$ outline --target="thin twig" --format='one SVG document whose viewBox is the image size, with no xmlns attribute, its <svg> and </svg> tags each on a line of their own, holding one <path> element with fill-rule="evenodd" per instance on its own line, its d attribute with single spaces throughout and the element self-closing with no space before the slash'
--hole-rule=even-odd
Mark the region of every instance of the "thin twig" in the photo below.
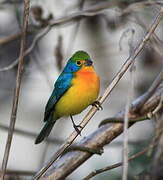
<svg viewBox="0 0 163 180">
<path fill-rule="evenodd" d="M 100 124 L 99 123 L 99 127 L 105 124 L 110 123 L 124 123 L 124 118 L 118 118 L 112 117 L 110 118 L 109 118 L 102 120 Z M 149 117 L 145 116 L 146 117 L 141 117 L 137 119 L 129 119 L 129 123 L 133 123 L 142 121 L 146 120 L 150 120 Z"/>
<path fill-rule="evenodd" d="M 22 36 L 22 32 L 18 32 L 18 33 L 12 35 L 8 35 L 10 36 L 0 38 L 0 45 L 2 46 L 10 42 L 18 39 Z M 27 31 L 27 34 L 30 35 L 34 32 L 31 31 Z"/>
<path fill-rule="evenodd" d="M 107 7 L 105 3 L 101 3 L 100 5 L 96 5 L 89 9 L 84 11 L 80 11 L 76 13 L 74 13 L 70 15 L 65 17 L 59 18 L 52 22 L 45 28 L 39 33 L 38 33 L 33 41 L 31 46 L 28 48 L 24 54 L 25 56 L 32 52 L 32 51 L 34 48 L 39 39 L 46 35 L 50 30 L 53 26 L 60 25 L 66 23 L 82 16 L 82 17 L 93 16 L 98 13 L 100 13 L 97 11 L 100 11 L 104 9 L 109 8 L 110 3 L 107 3 Z M 10 65 L 3 68 L 0 68 L 0 72 L 5 71 L 11 70 L 13 68 L 18 64 L 18 59 L 14 60 Z M 92 12 L 95 11 L 95 13 Z"/>
<path fill-rule="evenodd" d="M 55 20 L 50 22 L 48 26 L 41 31 L 41 32 L 37 34 L 33 42 L 32 43 L 31 47 L 25 52 L 25 56 L 31 53 L 39 39 L 41 38 L 48 33 L 53 26 L 56 26 L 64 24 L 70 22 L 74 20 L 91 16 L 95 16 L 101 13 L 102 10 L 105 10 L 114 6 L 114 2 L 106 2 L 102 3 L 99 3 L 101 4 L 90 6 L 92 7 L 85 10 L 82 10 L 78 12 L 70 14 L 70 15 L 56 19 Z M 142 2 L 138 2 L 130 5 L 122 12 L 121 16 L 125 14 L 126 13 L 130 12 L 134 7 L 134 5 L 140 7 L 145 7 L 143 6 L 142 6 Z M 6 71 L 10 70 L 15 67 L 18 63 L 18 59 L 15 60 L 15 61 L 8 66 L 4 67 L 5 68 L 0 68 L 0 72 L 2 71 Z M 163 4 L 163 2 L 159 1 L 154 2 L 144 3 L 143 5 L 157 5 L 155 4 L 162 6 Z"/>
<path fill-rule="evenodd" d="M 163 70 L 162 70 L 157 77 L 158 78 L 154 81 L 154 85 L 153 83 L 152 85 L 146 94 L 145 94 L 143 99 L 144 99 L 141 103 L 137 104 L 138 105 L 133 108 L 131 108 L 131 111 L 136 113 L 137 111 L 138 113 L 141 108 L 145 103 L 151 96 L 153 93 L 157 88 L 162 81 L 163 83 Z"/>
<path fill-rule="evenodd" d="M 122 176 L 122 180 L 127 180 L 128 174 L 128 154 L 129 150 L 128 143 L 128 132 L 129 118 L 128 116 L 130 108 L 134 94 L 134 75 L 135 69 L 135 65 L 134 62 L 130 68 L 130 80 L 129 80 L 130 82 L 128 87 L 129 87 L 128 95 L 127 100 L 126 106 L 125 109 L 124 123 L 123 138 L 123 167 Z M 131 36 L 130 36 L 128 41 L 129 49 L 129 54 L 132 54 L 134 49 L 133 46 L 133 37 L 135 32 L 132 28 L 131 32 Z"/>
<path fill-rule="evenodd" d="M 163 101 L 163 96 L 162 94 L 160 101 L 160 102 L 156 108 L 152 111 L 152 115 L 156 115 L 158 113 L 160 113 L 158 112 L 162 109 Z"/>
<path fill-rule="evenodd" d="M 21 42 L 20 49 L 19 61 L 17 75 L 16 80 L 16 84 L 14 96 L 13 102 L 12 111 L 10 119 L 10 125 L 8 133 L 8 136 L 6 144 L 5 151 L 3 159 L 2 168 L 2 180 L 4 180 L 7 166 L 10 150 L 11 145 L 12 141 L 13 134 L 16 120 L 17 112 L 19 97 L 20 87 L 22 74 L 23 70 L 24 60 L 24 53 L 26 41 L 26 37 L 28 25 L 29 11 L 30 4 L 30 0 L 24 0 L 24 8 L 23 25 L 23 30 Z"/>
<path fill-rule="evenodd" d="M 36 133 L 34 133 L 29 131 L 16 128 L 14 130 L 15 135 L 16 134 L 20 134 L 18 135 L 25 136 L 30 138 L 37 139 L 35 138 L 39 135 Z M 59 144 L 63 143 L 63 140 L 62 140 L 58 138 L 54 138 L 48 137 L 46 140 L 47 142 L 52 143 Z M 9 129 L 9 127 L 5 125 L 1 124 L 0 125 L 0 129 L 6 131 L 10 130 Z"/>
<path fill-rule="evenodd" d="M 31 45 L 24 53 L 24 57 L 28 55 L 32 52 L 39 40 L 43 37 L 50 31 L 51 28 L 52 27 L 48 26 L 41 31 L 41 32 L 36 35 Z M 10 64 L 10 65 L 3 68 L 0 68 L 0 72 L 5 71 L 11 70 L 13 68 L 18 64 L 19 60 L 19 58 L 18 58 L 14 61 L 12 61 L 14 62 Z"/>
<path fill-rule="evenodd" d="M 32 176 L 36 173 L 34 171 L 30 171 L 20 170 L 12 170 L 10 169 L 6 171 L 7 176 L 8 175 L 12 175 L 25 176 Z M 1 174 L 1 170 L 0 172 Z"/>
<path fill-rule="evenodd" d="M 119 162 L 119 163 L 114 164 L 110 166 L 105 167 L 94 171 L 92 172 L 82 179 L 83 180 L 88 180 L 97 175 L 102 173 L 106 171 L 108 171 L 115 168 L 122 166 L 123 162 Z M 146 151 L 147 153 L 149 149 L 153 148 L 153 146 L 149 145 L 151 146 L 147 147 L 143 150 L 135 154 L 130 157 L 129 157 L 128 161 L 130 161 L 137 158 L 138 157 L 146 153 Z"/>
<path fill-rule="evenodd" d="M 100 100 L 100 101 L 102 104 L 109 95 L 113 89 L 115 85 L 116 85 L 123 75 L 134 61 L 140 52 L 141 52 L 145 45 L 148 41 L 158 25 L 162 19 L 163 17 L 163 9 L 162 7 L 159 13 L 149 29 L 147 33 L 142 40 L 135 49 L 134 53 L 131 55 L 130 56 L 122 66 L 120 70 L 115 76 L 110 84 L 104 93 L 101 99 Z"/>
<path fill-rule="evenodd" d="M 163 9 L 162 7 L 159 13 L 149 29 L 148 33 L 145 36 L 136 48 L 132 56 L 131 54 L 130 56 L 123 65 L 112 81 L 108 87 L 105 91 L 103 95 L 99 100 L 99 103 L 102 104 L 110 94 L 116 85 L 134 61 L 138 54 L 141 52 L 145 45 L 148 41 L 150 37 L 153 33 L 160 22 L 163 16 Z M 68 138 L 66 141 L 52 157 L 50 161 L 43 166 L 35 176 L 34 179 L 39 179 L 54 162 L 64 153 L 65 149 L 66 149 L 71 145 L 78 135 L 78 134 L 75 130 Z M 96 107 L 94 105 L 84 118 L 80 124 L 81 128 L 81 131 L 87 124 L 97 111 L 99 109 Z"/>
<path fill-rule="evenodd" d="M 123 157 L 122 155 L 123 159 L 123 165 L 122 180 L 127 180 L 128 172 L 128 151 L 129 153 L 128 146 L 128 128 L 129 120 L 128 115 L 131 103 L 131 100 L 133 96 L 133 82 L 132 84 L 133 78 L 132 80 L 133 76 L 131 73 L 131 79 L 130 77 L 131 83 L 131 88 L 129 88 L 128 96 L 126 105 L 125 110 L 124 124 L 123 135 L 123 149 L 122 153 Z"/>
<path fill-rule="evenodd" d="M 142 2 L 137 2 L 133 3 L 128 6 L 123 11 L 123 15 L 133 12 L 137 11 L 135 10 L 140 10 L 140 8 L 144 8 L 148 6 L 155 6 L 153 5 L 163 6 L 163 2 L 161 1 L 152 1 L 154 2 L 150 1 L 144 1 Z"/>
<path fill-rule="evenodd" d="M 10 35 L 6 37 L 0 38 L 0 45 L 3 45 L 7 43 L 17 39 L 21 37 L 22 36 L 22 32 L 12 35 Z"/>
<path fill-rule="evenodd" d="M 96 5 L 92 5 L 90 9 L 89 7 L 88 9 L 73 13 L 69 15 L 55 20 L 50 23 L 51 26 L 60 25 L 62 25 L 63 24 L 71 21 L 77 19 L 84 17 L 94 16 L 100 14 L 101 12 L 102 11 L 109 8 L 111 8 L 116 4 L 112 1 L 113 2 L 109 1 L 111 2 L 106 2 L 100 3 Z M 142 2 L 139 2 L 131 4 L 126 8 L 126 11 L 123 11 L 123 16 L 126 13 L 131 12 L 131 8 L 132 10 L 136 7 L 135 6 L 140 8 L 141 7 L 145 7 L 143 6 L 142 6 Z M 155 5 L 157 4 L 161 6 L 163 5 L 163 2 L 157 1 L 159 2 L 149 3 L 143 3 L 145 5 Z"/>
<path fill-rule="evenodd" d="M 85 15 L 86 16 L 85 12 L 94 12 L 99 13 L 99 11 L 107 9 L 112 7 L 114 3 L 108 2 L 103 3 L 105 4 L 101 3 L 100 4 L 91 6 L 90 8 L 86 10 L 82 10 L 78 12 L 73 15 L 70 15 L 72 19 L 71 20 L 78 18 L 78 17 L 83 15 L 83 16 Z M 163 2 L 161 1 L 156 1 L 154 2 L 150 1 L 152 2 L 148 1 L 150 2 L 139 2 L 133 3 L 126 7 L 128 8 L 124 9 L 122 14 L 124 15 L 126 12 L 126 14 L 130 12 L 136 8 L 134 7 L 143 8 L 146 6 L 150 6 L 157 5 L 163 6 Z M 21 33 L 17 33 L 19 34 L 12 35 L 3 39 L 0 39 L 0 44 L 7 43 L 10 41 L 14 40 L 16 38 L 21 36 Z M 58 19 L 61 19 L 59 20 L 55 20 L 50 24 L 54 25 L 52 24 L 58 25 L 62 23 L 66 23 L 67 21 L 68 20 L 64 17 Z M 97 15 L 96 13 L 95 15 Z M 68 19 L 69 21 L 69 18 Z"/>
<path fill-rule="evenodd" d="M 71 173 L 92 156 L 92 154 L 80 151 L 77 151 L 73 152 L 69 152 L 65 154 L 48 169 L 48 171 L 44 174 L 43 178 L 44 180 L 44 178 L 48 180 L 53 179 L 57 180 L 62 179 L 64 179 Z M 93 132 L 88 136 L 83 138 L 77 145 L 86 147 L 94 149 L 97 149 L 102 148 L 110 143 L 123 132 L 123 124 L 121 123 L 116 123 L 118 124 L 108 125 L 104 125 Z M 160 86 L 155 92 L 152 96 L 145 104 L 142 108 L 142 114 L 134 114 L 128 113 L 129 119 L 135 117 L 136 119 L 142 117 L 146 116 L 147 114 L 157 107 L 160 101 L 160 98 L 163 93 L 163 85 L 162 87 L 160 83 Z M 124 118 L 124 115 L 125 111 L 123 110 L 121 111 L 115 115 L 115 118 Z M 143 96 L 140 96 L 140 97 L 136 99 L 137 100 L 133 102 L 133 107 L 135 103 L 139 101 L 140 103 Z M 129 125 L 130 128 L 134 123 L 130 124 Z M 148 110 L 147 112 L 147 108 L 148 106 Z"/>
</svg>

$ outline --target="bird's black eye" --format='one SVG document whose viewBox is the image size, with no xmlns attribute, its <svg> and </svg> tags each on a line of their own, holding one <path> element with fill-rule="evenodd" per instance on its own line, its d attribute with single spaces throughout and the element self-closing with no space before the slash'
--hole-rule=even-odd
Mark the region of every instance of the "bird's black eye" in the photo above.
<svg viewBox="0 0 163 180">
<path fill-rule="evenodd" d="M 81 66 L 82 63 L 79 59 L 77 62 L 76 60 L 76 64 L 77 66 Z"/>
</svg>

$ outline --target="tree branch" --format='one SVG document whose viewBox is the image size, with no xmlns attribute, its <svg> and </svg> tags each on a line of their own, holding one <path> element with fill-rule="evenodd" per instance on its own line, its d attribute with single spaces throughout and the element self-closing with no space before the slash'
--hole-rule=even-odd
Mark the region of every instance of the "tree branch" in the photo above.
<svg viewBox="0 0 163 180">
<path fill-rule="evenodd" d="M 89 8 L 85 10 L 83 10 L 76 12 L 64 17 L 62 17 L 58 19 L 51 22 L 50 25 L 51 26 L 61 25 L 72 21 L 77 19 L 85 17 L 94 16 L 100 14 L 101 12 L 102 11 L 112 7 L 115 6 L 116 3 L 113 1 L 108 1 L 110 2 L 105 2 L 97 4 L 98 5 L 93 5 Z M 154 5 L 158 5 L 163 6 L 163 2 L 159 1 L 154 1 L 156 2 L 140 2 L 132 3 L 126 8 L 127 9 L 123 11 L 123 15 L 124 13 L 128 13 L 132 11 L 131 10 L 135 9 L 135 7 L 139 7 L 139 8 L 141 7 Z"/>
<path fill-rule="evenodd" d="M 41 32 L 36 35 L 31 45 L 24 53 L 24 57 L 28 55 L 32 52 L 39 40 L 47 34 L 50 30 L 51 29 L 50 26 L 48 26 L 41 31 Z M 13 68 L 18 64 L 19 60 L 19 58 L 18 58 L 14 61 L 8 66 L 1 68 L 0 67 L 0 72 L 11 70 Z"/>
<path fill-rule="evenodd" d="M 115 168 L 122 166 L 122 162 L 121 162 L 114 164 L 110 166 L 105 167 L 94 171 L 89 174 L 84 178 L 81 180 L 88 180 L 97 175 L 102 173 L 106 171 L 108 171 Z M 141 151 L 137 153 L 136 153 L 130 157 L 129 157 L 128 161 L 130 161 L 138 157 L 144 155 L 147 151 L 148 153 L 149 149 L 153 148 L 154 145 L 151 146 L 150 144 L 150 146 Z"/>
<path fill-rule="evenodd" d="M 14 133 L 22 136 L 28 137 L 33 139 L 37 139 L 35 138 L 39 135 L 37 133 L 29 132 L 31 131 L 24 130 L 17 128 L 15 128 L 14 131 Z M 63 140 L 58 138 L 56 138 L 48 137 L 46 140 L 46 142 L 50 143 L 61 144 L 63 143 Z M 9 131 L 9 127 L 5 125 L 1 124 L 0 125 L 0 129 L 5 131 Z"/>
<path fill-rule="evenodd" d="M 0 38 L 0 44 L 1 46 L 8 43 L 9 42 L 13 41 L 20 38 L 22 36 L 22 32 L 19 32 L 19 33 L 7 36 L 8 37 Z"/>
<path fill-rule="evenodd" d="M 45 174 L 42 179 L 49 179 L 47 180 L 53 179 L 57 180 L 58 179 L 63 179 L 65 178 L 77 168 L 92 156 L 92 154 L 87 152 L 77 151 L 73 151 L 75 152 L 69 152 L 65 154 L 57 161 L 51 167 Z M 123 132 L 123 123 L 116 123 L 111 126 L 108 124 L 103 125 L 94 132 L 85 138 L 84 138 L 76 145 L 81 146 L 82 146 L 94 149 L 98 149 L 103 148 L 103 146 L 108 144 Z M 141 110 L 141 114 L 139 113 L 129 113 L 127 118 L 131 119 L 134 117 L 136 118 L 140 118 L 145 116 L 159 105 L 160 99 L 163 94 L 163 82 L 157 89 L 151 98 L 142 106 Z M 137 103 L 141 103 L 141 101 L 143 101 L 144 94 L 138 98 L 132 103 L 132 107 L 134 107 Z M 124 118 L 125 111 L 123 110 L 118 113 L 115 116 L 116 119 L 120 119 Z M 131 124 L 129 124 L 129 127 L 133 125 L 135 123 L 134 122 Z M 148 112 L 147 110 L 148 107 Z"/>
<path fill-rule="evenodd" d="M 23 30 L 21 42 L 20 48 L 20 52 L 18 68 L 16 80 L 16 84 L 14 96 L 13 102 L 12 111 L 10 119 L 10 125 L 8 133 L 8 136 L 6 144 L 5 151 L 3 159 L 2 168 L 2 174 L 1 176 L 2 180 L 4 180 L 7 166 L 10 150 L 11 145 L 12 141 L 13 134 L 16 120 L 17 112 L 19 97 L 20 87 L 22 74 L 23 70 L 24 60 L 24 55 L 26 39 L 27 30 L 28 26 L 29 10 L 30 4 L 30 0 L 24 0 L 24 8 L 23 25 Z"/>
<path fill-rule="evenodd" d="M 111 118 L 107 118 L 101 121 L 99 125 L 99 127 L 105 124 L 112 123 L 124 123 L 124 118 L 123 118 L 109 117 Z M 146 120 L 150 120 L 148 116 L 143 116 L 145 117 L 141 117 L 137 119 L 129 119 L 129 125 L 131 123 L 132 125 L 133 122 L 135 122 L 133 123 L 142 121 Z"/>
<path fill-rule="evenodd" d="M 91 6 L 91 8 L 87 8 L 89 9 L 79 11 L 63 17 L 56 19 L 55 20 L 50 22 L 48 26 L 41 30 L 42 31 L 38 33 L 32 43 L 30 48 L 26 50 L 25 55 L 25 56 L 31 53 L 39 39 L 41 38 L 48 33 L 53 26 L 58 26 L 64 24 L 65 24 L 74 20 L 98 15 L 98 14 L 102 14 L 101 10 L 105 10 L 114 6 L 114 1 L 109 1 L 111 2 L 106 2 Z M 139 2 L 131 4 L 125 9 L 123 11 L 121 15 L 121 16 L 130 12 L 136 7 L 140 7 L 156 5 L 163 6 L 163 2 L 159 1 L 154 1 L 156 2 Z M 14 61 L 9 66 L 3 67 L 5 68 L 0 68 L 0 72 L 5 71 L 11 70 L 13 68 L 18 64 L 18 59 L 17 59 Z M 3 39 L 2 42 L 7 40 L 7 42 L 9 42 L 8 39 Z M 11 41 L 14 36 L 18 36 L 14 34 L 12 38 L 11 36 Z"/>
<path fill-rule="evenodd" d="M 20 170 L 14 170 L 8 169 L 10 170 L 6 170 L 6 175 L 11 175 L 24 176 L 32 176 L 36 173 L 34 171 L 30 171 Z M 0 173 L 1 175 L 1 170 Z"/>
<path fill-rule="evenodd" d="M 142 102 L 134 106 L 136 107 L 132 108 L 131 107 L 131 111 L 135 112 L 138 111 L 136 112 L 140 111 L 141 108 L 145 103 L 151 96 L 155 90 L 156 90 L 159 85 L 163 80 L 163 70 L 162 70 L 159 75 L 158 75 L 156 80 L 155 80 L 153 84 L 148 91 L 144 96 L 142 101 L 140 101 Z"/>
<path fill-rule="evenodd" d="M 126 61 L 121 68 L 105 91 L 102 97 L 100 98 L 99 99 L 99 103 L 102 104 L 110 94 L 117 84 L 124 74 L 135 60 L 138 54 L 141 52 L 145 45 L 148 41 L 151 36 L 160 22 L 163 16 L 163 9 L 162 7 L 158 15 L 157 16 L 149 29 L 149 30 L 142 40 L 135 49 L 133 53 Z M 65 151 L 74 141 L 78 135 L 78 134 L 75 130 L 68 138 L 66 141 L 53 156 L 50 161 L 45 164 L 34 177 L 34 179 L 39 179 L 47 170 Z M 90 120 L 94 115 L 97 112 L 98 108 L 94 106 L 91 109 L 84 118 L 80 124 L 81 128 L 81 132 L 86 125 L 87 125 Z M 118 129 L 118 135 L 119 133 L 119 132 L 122 127 L 122 125 L 118 126 L 118 124 L 117 124 L 116 128 L 116 132 Z"/>
</svg>

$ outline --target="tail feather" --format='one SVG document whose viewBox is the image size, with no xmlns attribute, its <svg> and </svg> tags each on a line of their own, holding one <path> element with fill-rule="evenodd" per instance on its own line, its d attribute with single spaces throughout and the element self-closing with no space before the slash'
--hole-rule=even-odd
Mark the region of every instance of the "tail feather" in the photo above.
<svg viewBox="0 0 163 180">
<path fill-rule="evenodd" d="M 35 141 L 35 144 L 39 144 L 40 143 L 47 137 L 48 137 L 56 121 L 47 121 L 43 128 L 42 129 L 40 133 L 37 137 Z"/>
</svg>

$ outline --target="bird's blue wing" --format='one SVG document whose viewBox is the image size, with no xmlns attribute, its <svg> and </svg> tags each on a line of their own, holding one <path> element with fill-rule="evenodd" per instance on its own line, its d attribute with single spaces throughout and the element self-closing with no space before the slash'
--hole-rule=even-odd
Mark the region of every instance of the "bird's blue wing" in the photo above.
<svg viewBox="0 0 163 180">
<path fill-rule="evenodd" d="M 54 110 L 55 105 L 57 102 L 62 96 L 69 88 L 71 85 L 71 81 L 73 77 L 73 74 L 71 73 L 62 73 L 57 80 L 54 86 L 54 89 L 51 95 L 45 108 L 44 120 L 45 121 L 43 122 L 48 121 L 49 117 L 53 114 L 52 113 Z"/>
</svg>

